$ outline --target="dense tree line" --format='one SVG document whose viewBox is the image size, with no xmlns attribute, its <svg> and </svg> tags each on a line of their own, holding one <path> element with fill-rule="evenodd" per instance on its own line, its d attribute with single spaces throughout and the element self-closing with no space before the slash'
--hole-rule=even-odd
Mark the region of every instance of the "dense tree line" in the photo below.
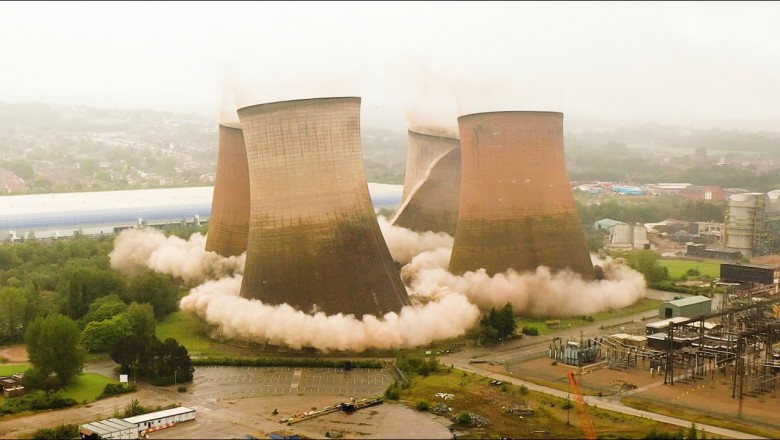
<svg viewBox="0 0 780 440">
<path fill-rule="evenodd" d="M 132 277 L 125 276 L 111 269 L 108 255 L 113 247 L 113 236 L 96 237 L 76 236 L 72 238 L 52 241 L 27 240 L 21 243 L 0 244 L 0 333 L 0 343 L 21 342 L 28 326 L 36 317 L 61 314 L 77 322 L 80 328 L 84 329 L 92 323 L 110 322 L 92 325 L 89 332 L 94 335 L 101 333 L 96 327 L 124 334 L 128 333 L 127 323 L 122 314 L 129 311 L 132 303 L 148 304 L 158 319 L 177 309 L 179 300 L 184 292 L 171 276 L 148 271 L 144 271 Z"/>
<path fill-rule="evenodd" d="M 597 220 L 608 218 L 628 223 L 648 223 L 657 222 L 669 218 L 692 222 L 705 221 L 723 222 L 727 206 L 726 201 L 718 202 L 684 199 L 676 197 L 645 197 L 637 196 L 630 199 L 619 200 L 614 197 L 602 197 L 597 199 L 587 195 L 577 197 L 577 205 L 583 225 L 591 226 Z"/>
<path fill-rule="evenodd" d="M 193 369 L 187 350 L 172 338 L 161 342 L 156 336 L 156 320 L 178 309 L 178 302 L 184 292 L 172 277 L 147 270 L 129 277 L 111 269 L 108 254 L 112 250 L 113 237 L 76 237 L 52 241 L 27 240 L 21 243 L 0 244 L 0 343 L 26 343 L 32 366 L 25 374 L 24 384 L 31 389 L 56 390 L 70 383 L 82 370 L 87 352 L 115 352 L 121 346 L 132 358 L 130 362 L 123 358 L 118 361 L 125 369 L 135 368 L 137 377 L 158 384 L 191 381 Z M 176 232 L 187 236 L 193 232 L 174 227 Z"/>
</svg>

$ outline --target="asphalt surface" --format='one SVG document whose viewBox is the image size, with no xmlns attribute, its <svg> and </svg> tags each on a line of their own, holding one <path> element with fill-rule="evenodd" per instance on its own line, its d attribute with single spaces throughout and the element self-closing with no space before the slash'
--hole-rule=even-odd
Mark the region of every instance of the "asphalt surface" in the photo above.
<svg viewBox="0 0 780 440">
<path fill-rule="evenodd" d="M 570 394 L 566 392 L 525 381 L 511 376 L 489 371 L 469 361 L 476 360 L 506 364 L 507 360 L 546 355 L 552 336 L 525 336 L 521 339 L 508 342 L 498 348 L 471 348 L 440 356 L 440 361 L 446 365 L 452 365 L 458 369 L 518 385 L 524 385 L 532 390 L 566 399 Z M 602 336 L 607 332 L 636 332 L 639 327 L 643 330 L 646 323 L 658 318 L 658 310 L 653 310 L 632 315 L 620 317 L 577 328 L 555 332 L 554 336 L 565 340 L 570 338 L 575 339 Z M 586 402 L 590 405 L 634 416 L 642 417 L 687 428 L 695 421 L 677 418 L 635 409 L 603 397 L 583 396 Z M 751 434 L 704 424 L 696 422 L 696 427 L 709 433 L 725 437 L 744 439 L 761 439 L 766 438 Z M 673 299 L 673 293 L 648 289 L 647 298 L 665 300 Z"/>
</svg>

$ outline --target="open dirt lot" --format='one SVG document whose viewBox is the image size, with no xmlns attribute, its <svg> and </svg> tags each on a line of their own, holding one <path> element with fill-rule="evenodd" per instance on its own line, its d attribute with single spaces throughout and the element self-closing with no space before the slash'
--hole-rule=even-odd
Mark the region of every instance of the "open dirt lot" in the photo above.
<svg viewBox="0 0 780 440">
<path fill-rule="evenodd" d="M 775 430 L 776 434 L 772 438 L 780 438 L 780 414 L 777 410 L 780 404 L 780 379 L 775 387 L 768 392 L 752 395 L 744 394 L 740 405 L 740 399 L 731 397 L 733 389 L 733 368 L 728 368 L 724 371 L 712 370 L 704 377 L 694 379 L 676 380 L 674 385 L 664 384 L 664 373 L 651 375 L 649 362 L 643 363 L 640 359 L 636 367 L 626 367 L 618 369 L 605 368 L 595 369 L 578 377 L 583 393 L 611 396 L 617 401 L 630 396 L 675 409 L 696 412 L 718 418 L 732 418 L 755 424 L 760 424 Z M 578 368 L 559 363 L 552 366 L 552 359 L 541 358 L 525 362 L 510 365 L 508 369 L 503 366 L 484 365 L 485 369 L 504 373 L 511 372 L 512 376 L 519 377 L 542 384 L 556 383 L 564 387 L 568 386 L 568 372 Z M 746 382 L 745 391 L 749 390 Z"/>
</svg>

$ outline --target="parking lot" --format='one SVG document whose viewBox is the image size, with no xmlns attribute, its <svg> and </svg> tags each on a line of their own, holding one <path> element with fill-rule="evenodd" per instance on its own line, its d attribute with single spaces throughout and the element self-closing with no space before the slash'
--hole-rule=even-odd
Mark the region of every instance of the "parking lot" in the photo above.
<svg viewBox="0 0 780 440">
<path fill-rule="evenodd" d="M 260 396 L 321 394 L 352 397 L 364 397 L 381 395 L 394 379 L 388 369 L 354 369 L 348 372 L 338 368 L 259 367 L 238 367 L 209 366 L 196 368 L 193 382 L 189 388 L 198 398 L 210 400 L 247 398 Z"/>
</svg>

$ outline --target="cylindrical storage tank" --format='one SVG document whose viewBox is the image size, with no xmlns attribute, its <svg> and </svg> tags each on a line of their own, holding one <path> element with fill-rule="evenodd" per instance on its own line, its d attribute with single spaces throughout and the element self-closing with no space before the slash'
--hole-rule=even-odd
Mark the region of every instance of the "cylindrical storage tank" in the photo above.
<svg viewBox="0 0 780 440">
<path fill-rule="evenodd" d="M 632 226 L 627 224 L 617 224 L 612 227 L 612 231 L 611 244 L 632 244 Z"/>
<path fill-rule="evenodd" d="M 205 249 L 219 254 L 226 257 L 239 255 L 246 251 L 249 222 L 249 173 L 243 133 L 239 125 L 223 123 L 219 127 L 219 140 L 217 169 L 210 216 L 208 233 Z"/>
<path fill-rule="evenodd" d="M 309 313 L 319 311 L 329 314 L 380 315 L 392 311 L 397 312 L 410 301 L 382 235 L 371 202 L 363 163 L 360 136 L 360 97 L 341 97 L 286 101 L 244 107 L 238 110 L 245 137 L 250 174 L 250 220 L 246 262 L 240 296 L 275 305 L 286 303 L 298 310 Z"/>
<path fill-rule="evenodd" d="M 413 190 L 425 177 L 431 164 L 445 153 L 460 146 L 458 139 L 458 129 L 454 127 L 426 126 L 416 126 L 408 129 L 408 143 L 402 202 L 406 201 Z"/>
<path fill-rule="evenodd" d="M 780 214 L 780 190 L 774 190 L 767 193 L 768 200 L 768 204 L 765 211 L 769 214 L 776 214 L 774 215 Z"/>
<path fill-rule="evenodd" d="M 430 231 L 435 232 L 444 232 L 450 235 L 455 235 L 460 200 L 461 158 L 460 143 L 454 134 L 441 130 L 435 131 L 419 127 L 409 130 L 409 149 L 407 167 L 407 173 L 410 173 L 410 162 L 416 160 L 417 165 L 413 167 L 414 172 L 427 161 L 428 154 L 433 151 L 446 150 L 430 162 L 421 178 L 407 176 L 405 184 L 403 201 L 392 221 L 394 225 L 420 232 Z M 414 186 L 407 196 L 406 191 L 413 181 Z"/>
<path fill-rule="evenodd" d="M 519 272 L 532 271 L 542 265 L 556 271 L 568 268 L 589 280 L 594 278 L 594 272 L 564 161 L 562 113 L 548 112 L 513 111 L 470 114 L 459 118 L 462 159 L 461 193 L 458 223 L 449 268 L 450 272 L 458 274 L 483 268 L 491 275 L 513 269 Z"/>
<path fill-rule="evenodd" d="M 729 196 L 728 201 L 728 207 L 724 223 L 724 241 L 723 245 L 728 248 L 738 250 L 746 257 L 752 257 L 755 237 L 760 217 L 764 215 L 763 210 L 767 203 L 768 196 L 763 193 L 741 193 Z"/>
</svg>

